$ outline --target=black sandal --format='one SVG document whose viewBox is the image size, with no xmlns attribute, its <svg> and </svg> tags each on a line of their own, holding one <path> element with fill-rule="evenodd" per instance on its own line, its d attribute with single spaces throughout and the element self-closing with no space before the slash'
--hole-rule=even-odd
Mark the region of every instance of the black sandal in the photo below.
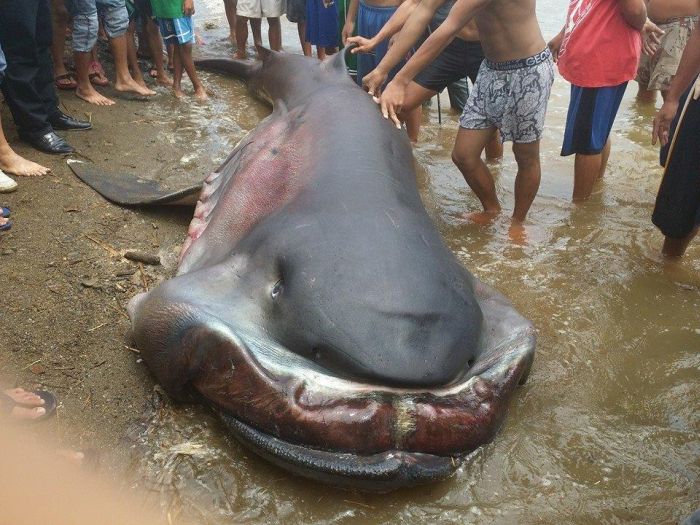
<svg viewBox="0 0 700 525">
<path fill-rule="evenodd" d="M 29 392 L 38 396 L 44 400 L 44 405 L 36 406 L 32 407 L 18 403 L 11 397 L 3 392 L 0 392 L 0 417 L 18 422 L 36 422 L 45 420 L 56 414 L 57 401 L 54 395 L 47 391 L 39 390 Z M 44 408 L 46 412 L 42 415 L 32 419 L 23 419 L 11 418 L 10 414 L 15 407 L 19 407 L 31 409 L 38 408 Z"/>
</svg>

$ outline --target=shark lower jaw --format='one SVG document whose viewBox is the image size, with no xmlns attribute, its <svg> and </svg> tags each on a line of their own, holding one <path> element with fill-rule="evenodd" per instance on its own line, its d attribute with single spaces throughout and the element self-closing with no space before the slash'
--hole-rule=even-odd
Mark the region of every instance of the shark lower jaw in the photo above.
<svg viewBox="0 0 700 525">
<path fill-rule="evenodd" d="M 342 488 L 353 489 L 381 493 L 442 480 L 451 476 L 463 462 L 463 456 L 446 457 L 395 450 L 366 455 L 345 452 L 341 453 L 316 449 L 289 442 L 262 432 L 225 413 L 220 413 L 221 420 L 230 432 L 245 446 L 272 463 L 290 472 L 310 479 Z"/>
</svg>

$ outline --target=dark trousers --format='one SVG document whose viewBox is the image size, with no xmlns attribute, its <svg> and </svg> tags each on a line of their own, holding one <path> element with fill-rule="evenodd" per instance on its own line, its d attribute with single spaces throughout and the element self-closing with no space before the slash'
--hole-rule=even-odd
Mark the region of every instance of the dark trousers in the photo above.
<svg viewBox="0 0 700 525">
<path fill-rule="evenodd" d="M 58 100 L 54 85 L 53 70 L 50 48 L 52 40 L 52 24 L 48 0 L 0 0 L 0 44 L 6 56 L 7 67 L 1 88 L 17 126 L 20 132 L 38 135 L 53 131 L 48 119 L 58 113 Z"/>
</svg>

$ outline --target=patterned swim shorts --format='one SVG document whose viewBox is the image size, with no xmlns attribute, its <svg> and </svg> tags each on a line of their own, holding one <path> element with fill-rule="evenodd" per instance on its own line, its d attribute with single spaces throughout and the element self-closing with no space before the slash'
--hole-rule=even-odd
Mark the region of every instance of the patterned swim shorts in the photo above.
<svg viewBox="0 0 700 525">
<path fill-rule="evenodd" d="M 698 22 L 698 16 L 688 16 L 657 23 L 658 27 L 663 30 L 664 34 L 661 38 L 661 43 L 656 53 L 650 57 L 642 53 L 636 79 L 642 89 L 651 90 L 660 90 L 664 91 L 668 89 L 672 79 L 675 75 L 684 49 L 688 41 L 690 34 Z"/>
<path fill-rule="evenodd" d="M 498 128 L 503 142 L 530 143 L 540 139 L 543 131 L 547 105 L 554 78 L 553 60 L 547 47 L 542 52 L 527 58 L 497 63 L 485 59 L 482 63 L 475 83 L 460 119 L 460 127 L 467 129 L 486 129 L 494 127 Z"/>
</svg>

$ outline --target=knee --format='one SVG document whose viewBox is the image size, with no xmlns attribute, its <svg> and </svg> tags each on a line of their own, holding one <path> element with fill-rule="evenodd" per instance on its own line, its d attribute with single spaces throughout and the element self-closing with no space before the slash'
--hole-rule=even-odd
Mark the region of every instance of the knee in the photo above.
<svg viewBox="0 0 700 525">
<path fill-rule="evenodd" d="M 452 160 L 457 167 L 462 171 L 471 171 L 477 168 L 480 162 L 480 158 L 478 155 L 474 155 L 470 152 L 463 149 L 454 148 L 452 152 Z"/>
<path fill-rule="evenodd" d="M 129 26 L 129 22 L 128 13 L 124 4 L 119 5 L 119 1 L 115 3 L 105 6 L 102 11 L 105 30 L 107 34 L 110 38 L 116 38 L 125 34 Z"/>
<path fill-rule="evenodd" d="M 72 40 L 74 52 L 86 53 L 91 52 L 97 41 L 97 38 L 99 26 L 97 12 L 89 14 L 73 14 L 73 27 Z"/>
<path fill-rule="evenodd" d="M 273 28 L 271 27 L 277 28 L 281 27 L 280 18 L 278 17 L 269 17 L 267 19 L 269 27 Z"/>
<path fill-rule="evenodd" d="M 514 145 L 513 151 L 515 159 L 519 169 L 539 169 L 540 163 L 539 151 L 523 151 L 519 149 Z"/>
</svg>

